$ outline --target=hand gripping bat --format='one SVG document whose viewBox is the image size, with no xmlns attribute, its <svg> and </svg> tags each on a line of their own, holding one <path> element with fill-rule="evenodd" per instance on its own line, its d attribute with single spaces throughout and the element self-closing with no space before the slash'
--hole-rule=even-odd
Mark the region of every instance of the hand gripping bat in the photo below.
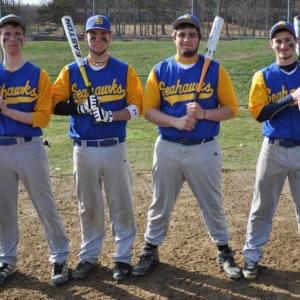
<svg viewBox="0 0 300 300">
<path fill-rule="evenodd" d="M 62 23 L 72 52 L 76 62 L 78 66 L 85 85 L 88 91 L 89 95 L 91 95 L 92 94 L 91 85 L 88 78 L 83 60 L 80 47 L 79 41 L 77 35 L 76 30 L 71 17 L 69 16 L 63 16 L 62 19 Z"/>
<path fill-rule="evenodd" d="M 93 93 L 91 88 L 91 84 L 88 78 L 85 67 L 81 52 L 79 41 L 77 35 L 76 30 L 71 17 L 69 16 L 63 16 L 62 19 L 62 23 L 72 52 L 76 62 L 79 68 L 82 78 L 87 89 L 89 95 L 92 95 Z M 101 118 L 103 118 L 102 114 L 102 110 L 100 108 L 99 112 L 101 116 Z M 94 122 L 97 123 L 95 119 L 95 116 L 94 118 Z"/>
<path fill-rule="evenodd" d="M 299 15 L 294 17 L 294 27 L 296 35 L 297 39 L 298 37 L 298 42 L 296 46 L 296 50 L 298 57 L 299 60 L 300 56 L 300 52 L 299 54 L 300 50 L 300 17 Z"/>
<path fill-rule="evenodd" d="M 195 97 L 196 101 L 198 99 L 201 92 L 201 89 L 207 72 L 210 64 L 213 57 L 214 51 L 216 50 L 217 44 L 219 40 L 222 28 L 224 21 L 224 19 L 218 16 L 216 16 L 213 23 L 209 37 L 207 43 L 207 47 L 206 51 L 204 64 L 202 70 L 199 82 L 196 90 Z"/>
</svg>

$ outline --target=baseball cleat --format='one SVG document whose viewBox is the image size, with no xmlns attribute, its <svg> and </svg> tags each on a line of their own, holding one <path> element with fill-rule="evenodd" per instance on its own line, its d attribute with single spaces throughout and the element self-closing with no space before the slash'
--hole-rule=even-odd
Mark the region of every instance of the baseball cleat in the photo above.
<svg viewBox="0 0 300 300">
<path fill-rule="evenodd" d="M 72 277 L 75 279 L 82 279 L 88 276 L 91 271 L 96 267 L 97 267 L 98 263 L 99 262 L 93 263 L 92 263 L 88 261 L 80 261 L 78 265 L 77 265 L 75 269 L 72 273 Z"/>
<path fill-rule="evenodd" d="M 229 248 L 218 252 L 217 264 L 222 268 L 227 276 L 228 277 L 235 280 L 240 279 L 242 275 L 242 273 L 240 268 L 236 266 L 234 259 L 234 252 Z"/>
<path fill-rule="evenodd" d="M 156 247 L 152 248 L 146 245 L 142 249 L 142 250 L 139 263 L 135 266 L 134 266 L 132 270 L 132 274 L 136 276 L 142 276 L 149 272 L 149 270 L 155 266 L 159 263 L 159 259 L 158 248 Z"/>
<path fill-rule="evenodd" d="M 7 277 L 11 276 L 15 271 L 15 266 L 4 263 L 0 263 L 0 286 L 3 285 Z"/>
<path fill-rule="evenodd" d="M 118 282 L 123 280 L 127 278 L 131 273 L 131 268 L 130 264 L 129 264 L 122 262 L 115 262 L 115 265 L 113 269 L 113 279 Z"/>
<path fill-rule="evenodd" d="M 247 260 L 246 259 L 243 270 L 242 271 L 244 278 L 248 280 L 252 280 L 256 278 L 257 277 L 258 269 L 258 263 L 256 262 L 251 262 Z"/>
<path fill-rule="evenodd" d="M 66 261 L 59 263 L 55 263 L 53 264 L 53 268 L 51 280 L 54 285 L 60 285 L 67 281 L 69 278 L 69 274 L 68 265 L 67 261 Z"/>
</svg>

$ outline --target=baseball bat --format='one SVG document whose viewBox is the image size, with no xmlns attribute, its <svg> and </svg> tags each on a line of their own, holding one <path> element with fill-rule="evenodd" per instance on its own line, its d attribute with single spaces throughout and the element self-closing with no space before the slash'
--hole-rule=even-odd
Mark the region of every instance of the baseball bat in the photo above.
<svg viewBox="0 0 300 300">
<path fill-rule="evenodd" d="M 91 95 L 93 94 L 91 87 L 91 84 L 88 78 L 83 60 L 79 42 L 77 35 L 75 26 L 74 26 L 72 18 L 69 16 L 63 16 L 62 19 L 62 23 L 72 52 L 76 62 L 78 66 L 85 85 L 90 96 Z"/>
<path fill-rule="evenodd" d="M 205 59 L 200 78 L 196 91 L 195 97 L 196 101 L 199 97 L 204 80 L 211 62 L 219 40 L 222 28 L 224 21 L 224 19 L 218 16 L 216 16 L 213 23 L 209 37 L 207 42 L 207 46 L 205 55 Z"/>
<path fill-rule="evenodd" d="M 296 52 L 298 56 L 298 60 L 300 57 L 300 37 L 299 39 L 300 35 L 300 15 L 294 17 L 294 27 L 296 35 L 296 36 L 298 39 L 298 41 L 296 47 Z"/>
</svg>

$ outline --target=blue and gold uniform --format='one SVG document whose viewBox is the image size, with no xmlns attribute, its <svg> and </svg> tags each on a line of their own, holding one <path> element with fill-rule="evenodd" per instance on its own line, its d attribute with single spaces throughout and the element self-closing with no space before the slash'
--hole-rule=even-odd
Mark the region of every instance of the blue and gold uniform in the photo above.
<svg viewBox="0 0 300 300">
<path fill-rule="evenodd" d="M 0 119 L 0 286 L 14 272 L 17 261 L 17 249 L 19 238 L 17 207 L 19 181 L 22 182 L 37 212 L 45 231 L 50 253 L 49 261 L 53 264 L 52 283 L 61 284 L 68 279 L 67 266 L 67 261 L 69 249 L 67 237 L 54 200 L 49 173 L 48 160 L 41 138 L 43 134 L 42 129 L 48 125 L 51 115 L 52 103 L 51 82 L 46 71 L 25 60 L 22 54 L 22 47 L 25 41 L 25 22 L 15 15 L 9 15 L 0 19 L 0 39 L 4 55 L 4 61 L 0 65 L 0 104 L 1 108 Z"/>
<path fill-rule="evenodd" d="M 96 266 L 101 253 L 104 236 L 104 201 L 103 192 L 105 191 L 111 222 L 113 239 L 116 245 L 116 250 L 113 258 L 115 263 L 113 274 L 114 280 L 121 280 L 130 273 L 130 264 L 136 232 L 132 203 L 132 176 L 129 163 L 126 142 L 126 128 L 128 120 L 137 117 L 142 110 L 142 86 L 134 68 L 122 61 L 109 55 L 107 49 L 110 39 L 110 20 L 105 16 L 92 16 L 87 20 L 86 27 L 87 40 L 90 48 L 89 55 L 84 59 L 87 75 L 91 84 L 92 93 L 98 98 L 95 109 L 82 113 L 77 110 L 70 112 L 70 125 L 69 136 L 74 142 L 73 158 L 74 166 L 74 175 L 78 200 L 82 234 L 82 239 L 79 257 L 79 263 L 71 275 L 77 279 L 86 277 L 92 268 Z M 89 95 L 81 76 L 80 71 L 76 63 L 71 63 L 63 68 L 53 86 L 53 95 L 54 113 L 64 114 L 64 106 L 67 111 L 72 107 L 80 107 L 89 101 Z M 110 118 L 95 123 L 94 110 L 110 113 Z M 92 58 L 106 61 L 102 66 L 93 63 Z"/>
<path fill-rule="evenodd" d="M 191 68 L 185 69 L 179 65 L 180 59 L 178 56 L 167 59 L 155 66 L 149 76 L 145 92 L 143 104 L 143 113 L 145 114 L 149 108 L 156 108 L 169 115 L 180 117 L 186 115 L 186 104 L 194 100 L 195 94 L 204 62 L 204 56 L 199 55 L 195 63 Z M 207 74 L 199 96 L 202 109 L 212 109 L 221 106 L 229 106 L 236 116 L 238 109 L 236 97 L 231 80 L 228 73 L 222 65 L 215 61 L 212 61 Z M 164 136 L 175 138 L 200 139 L 217 136 L 219 134 L 220 122 L 207 120 L 203 120 L 197 124 L 194 130 L 190 131 L 183 131 L 172 127 L 168 128 L 160 126 L 159 133 Z"/>
<path fill-rule="evenodd" d="M 148 220 L 145 235 L 145 244 L 142 248 L 140 262 L 133 268 L 133 275 L 144 275 L 154 265 L 160 261 L 157 248 L 164 240 L 168 230 L 171 214 L 178 195 L 185 180 L 191 189 L 203 213 L 204 220 L 211 238 L 218 250 L 218 264 L 231 279 L 239 279 L 242 271 L 235 265 L 233 254 L 229 246 L 229 235 L 221 199 L 222 152 L 217 139 L 220 129 L 220 121 L 232 118 L 238 113 L 238 107 L 237 100 L 229 74 L 224 67 L 214 60 L 211 61 L 198 97 L 196 93 L 205 60 L 204 56 L 197 53 L 199 43 L 201 35 L 199 21 L 195 16 L 185 15 L 175 19 L 173 37 L 178 53 L 173 57 L 166 59 L 154 66 L 149 75 L 143 99 L 143 113 L 146 119 L 158 125 L 159 136 L 156 141 L 154 149 L 152 173 L 153 179 L 153 197 L 148 213 Z"/>
<path fill-rule="evenodd" d="M 141 112 L 141 99 L 142 89 L 140 81 L 134 69 L 123 61 L 110 57 L 108 62 L 104 69 L 95 71 L 86 63 L 86 69 L 88 77 L 92 85 L 93 94 L 99 97 L 101 106 L 106 110 L 114 111 L 118 111 L 123 109 L 130 105 L 135 105 Z M 70 129 L 69 134 L 71 139 L 90 140 L 96 140 L 114 137 L 118 138 L 123 142 L 126 137 L 126 121 L 122 121 L 98 124 L 95 124 L 91 115 L 87 114 L 75 115 L 70 116 Z M 61 101 L 66 101 L 78 103 L 83 103 L 88 96 L 88 92 L 81 77 L 79 69 L 75 62 L 63 68 L 54 84 L 53 95 L 54 106 Z"/>
<path fill-rule="evenodd" d="M 293 72 L 287 72 L 281 69 L 278 64 L 275 63 L 254 74 L 249 97 L 249 109 L 253 117 L 257 119 L 262 110 L 265 105 L 277 102 L 287 96 L 299 87 L 300 81 L 300 68 L 298 63 L 292 71 Z M 274 139 L 285 139 L 300 140 L 300 112 L 297 106 L 290 106 L 280 112 L 280 115 L 264 122 L 263 125 L 262 132 L 263 136 Z"/>
<path fill-rule="evenodd" d="M 300 111 L 293 95 L 299 93 L 300 79 L 300 66 L 296 58 L 295 47 L 297 41 L 293 24 L 281 20 L 273 26 L 270 32 L 271 45 L 276 55 L 276 62 L 255 73 L 252 82 L 249 98 L 249 109 L 254 119 L 263 122 L 262 133 L 264 137 L 256 168 L 256 179 L 251 208 L 248 219 L 246 241 L 243 251 L 245 262 L 243 274 L 246 279 L 254 279 L 258 272 L 258 264 L 263 255 L 263 248 L 268 241 L 272 228 L 272 223 L 284 184 L 287 178 L 295 204 L 298 228 L 300 229 L 300 154 Z"/>
<path fill-rule="evenodd" d="M 20 69 L 12 73 L 4 69 L 3 63 L 0 66 L 0 93 L 2 97 L 6 99 L 6 102 L 9 107 L 21 111 L 31 113 L 33 119 L 32 126 L 16 121 L 4 115 L 0 115 L 0 136 L 20 136 L 25 137 L 42 136 L 42 130 L 40 129 L 47 126 L 50 120 L 52 103 L 51 98 L 51 83 L 48 74 L 31 63 L 27 61 Z"/>
</svg>

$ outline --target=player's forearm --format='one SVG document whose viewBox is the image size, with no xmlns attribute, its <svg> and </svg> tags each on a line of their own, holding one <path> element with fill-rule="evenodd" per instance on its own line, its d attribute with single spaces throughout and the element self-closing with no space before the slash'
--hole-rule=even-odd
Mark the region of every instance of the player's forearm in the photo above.
<svg viewBox="0 0 300 300">
<path fill-rule="evenodd" d="M 114 111 L 112 112 L 113 116 L 113 121 L 126 121 L 131 119 L 131 117 L 130 113 L 127 109 L 123 109 L 119 111 Z"/>
<path fill-rule="evenodd" d="M 24 112 L 9 108 L 3 109 L 3 107 L 1 113 L 6 116 L 12 119 L 20 122 L 23 123 L 31 125 L 33 124 L 33 121 L 32 114 L 27 112 Z"/>
<path fill-rule="evenodd" d="M 55 105 L 54 112 L 52 112 L 56 115 L 62 115 L 66 116 L 73 115 L 77 115 L 78 113 L 77 108 L 77 104 L 75 103 L 64 102 L 60 102 Z"/>
<path fill-rule="evenodd" d="M 164 127 L 177 127 L 175 126 L 176 120 L 177 118 L 166 114 L 156 109 L 152 108 L 145 113 L 145 119 L 159 126 Z"/>
<path fill-rule="evenodd" d="M 206 120 L 215 121 L 223 121 L 231 119 L 234 117 L 234 112 L 228 107 L 224 106 L 222 107 L 221 107 L 213 109 L 206 109 L 205 112 L 205 118 Z"/>
<path fill-rule="evenodd" d="M 259 114 L 256 121 L 263 122 L 271 119 L 282 110 L 292 105 L 294 101 L 291 95 L 288 95 L 286 96 L 275 103 L 271 103 L 264 106 Z"/>
</svg>

